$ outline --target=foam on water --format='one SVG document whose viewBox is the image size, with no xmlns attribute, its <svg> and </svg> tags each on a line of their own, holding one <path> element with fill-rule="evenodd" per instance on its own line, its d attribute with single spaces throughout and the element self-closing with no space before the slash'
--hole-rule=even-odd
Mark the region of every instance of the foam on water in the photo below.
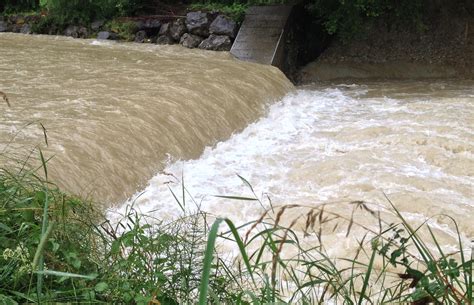
<svg viewBox="0 0 474 305">
<path fill-rule="evenodd" d="M 237 174 L 248 180 L 259 197 L 264 198 L 268 195 L 274 205 L 295 204 L 315 205 L 330 201 L 362 200 L 383 205 L 387 203 L 383 192 L 406 214 L 419 219 L 439 213 L 449 214 L 459 221 L 461 229 L 469 237 L 474 233 L 469 219 L 474 215 L 473 193 L 474 177 L 474 107 L 471 84 L 459 87 L 446 98 L 444 90 L 451 88 L 450 83 L 441 83 L 437 86 L 420 82 L 416 84 L 383 84 L 304 87 L 272 105 L 265 116 L 228 140 L 207 148 L 199 159 L 170 162 L 164 171 L 153 177 L 145 189 L 129 200 L 142 212 L 163 219 L 178 217 L 182 212 L 167 187 L 180 194 L 180 180 L 183 175 L 185 187 L 202 209 L 216 215 L 229 217 L 238 224 L 257 219 L 264 209 L 253 201 L 239 201 L 217 198 L 212 195 L 253 196 L 250 189 L 240 180 Z M 437 227 L 446 229 L 441 218 Z M 194 206 L 188 198 L 187 203 L 191 210 Z"/>
</svg>

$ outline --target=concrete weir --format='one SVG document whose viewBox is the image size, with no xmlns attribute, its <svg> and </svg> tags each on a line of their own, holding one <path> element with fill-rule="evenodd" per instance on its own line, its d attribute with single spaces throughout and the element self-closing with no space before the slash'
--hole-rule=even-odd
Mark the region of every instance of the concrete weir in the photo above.
<svg viewBox="0 0 474 305">
<path fill-rule="evenodd" d="M 284 71 L 285 51 L 285 38 L 288 28 L 288 23 L 293 7 L 292 5 L 275 5 L 271 6 L 257 6 L 251 7 L 247 10 L 246 15 L 239 32 L 232 47 L 231 52 L 236 58 L 247 61 L 276 66 Z"/>
</svg>

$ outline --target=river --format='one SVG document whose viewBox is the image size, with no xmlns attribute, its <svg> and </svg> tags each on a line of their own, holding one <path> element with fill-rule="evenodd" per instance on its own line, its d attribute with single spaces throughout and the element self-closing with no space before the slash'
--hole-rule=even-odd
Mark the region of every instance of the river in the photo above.
<svg viewBox="0 0 474 305">
<path fill-rule="evenodd" d="M 187 191 L 203 210 L 229 217 L 239 223 L 259 218 L 264 209 L 252 201 L 238 201 L 219 198 L 212 195 L 254 196 L 237 174 L 251 183 L 257 196 L 267 205 L 270 197 L 273 205 L 293 204 L 316 205 L 328 202 L 345 202 L 361 200 L 379 205 L 387 205 L 385 195 L 409 218 L 421 220 L 434 214 L 448 214 L 457 219 L 464 236 L 473 236 L 474 196 L 474 86 L 473 80 L 381 81 L 344 81 L 303 85 L 296 88 L 275 68 L 236 61 L 228 54 L 186 49 L 176 46 L 121 44 L 55 37 L 0 34 L 0 89 L 10 96 L 11 108 L 0 104 L 0 150 L 13 152 L 40 145 L 50 159 L 51 178 L 68 191 L 96 198 L 120 209 L 120 202 L 132 203 L 144 213 L 152 213 L 160 218 L 174 218 L 182 212 L 170 193 L 169 186 L 179 192 L 182 176 Z M 447 218 L 437 217 L 434 222 L 450 236 Z M 44 142 L 43 130 L 39 123 L 47 129 L 48 147 Z"/>
</svg>

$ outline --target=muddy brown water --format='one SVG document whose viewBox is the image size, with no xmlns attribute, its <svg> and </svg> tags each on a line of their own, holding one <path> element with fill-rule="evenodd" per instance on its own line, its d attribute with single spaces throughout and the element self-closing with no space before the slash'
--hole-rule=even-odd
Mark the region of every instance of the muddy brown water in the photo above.
<svg viewBox="0 0 474 305">
<path fill-rule="evenodd" d="M 40 144 L 48 157 L 53 157 L 49 164 L 51 179 L 67 190 L 85 196 L 92 196 L 102 202 L 119 202 L 129 197 L 169 160 L 198 158 L 204 148 L 225 139 L 262 115 L 267 104 L 283 96 L 292 88 L 292 84 L 275 68 L 238 62 L 225 53 L 194 51 L 176 46 L 160 46 L 106 43 L 89 40 L 75 40 L 62 37 L 32 36 L 0 34 L 0 90 L 8 94 L 12 108 L 0 104 L 0 150 L 14 138 L 14 144 L 9 144 L 9 150 L 27 149 Z M 48 147 L 43 146 L 43 132 L 39 122 L 47 129 Z"/>
<path fill-rule="evenodd" d="M 412 220 L 421 221 L 434 214 L 447 214 L 457 218 L 464 237 L 473 236 L 474 194 L 474 80 L 343 81 L 305 85 L 295 88 L 276 68 L 236 61 L 229 54 L 186 49 L 176 46 L 121 44 L 55 37 L 0 34 L 0 90 L 8 94 L 12 107 L 0 103 L 0 151 L 16 152 L 40 145 L 48 156 L 51 178 L 68 191 L 93 197 L 108 204 L 133 202 L 144 213 L 155 213 L 161 218 L 178 216 L 180 211 L 167 186 L 179 188 L 179 177 L 184 176 L 187 189 L 204 210 L 242 222 L 258 218 L 263 209 L 252 203 L 219 199 L 211 195 L 253 196 L 236 175 L 241 175 L 251 182 L 257 195 L 263 198 L 271 197 L 274 205 L 293 204 L 315 205 L 327 202 L 346 202 L 360 200 L 386 206 L 385 194 Z M 439 216 L 432 223 L 450 238 L 454 236 L 449 219 Z M 47 129 L 48 147 L 44 143 L 43 131 L 39 123 Z M 305 211 L 295 211 L 287 217 L 301 217 Z M 336 254 L 341 254 L 341 246 L 333 247 Z M 336 233 L 332 238 L 343 245 Z"/>
</svg>

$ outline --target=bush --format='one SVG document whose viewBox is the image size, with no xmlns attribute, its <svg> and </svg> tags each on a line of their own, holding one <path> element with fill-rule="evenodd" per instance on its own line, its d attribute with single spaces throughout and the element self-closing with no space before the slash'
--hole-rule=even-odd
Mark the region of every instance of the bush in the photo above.
<svg viewBox="0 0 474 305">
<path fill-rule="evenodd" d="M 110 30 L 118 34 L 119 38 L 124 40 L 127 41 L 132 41 L 134 38 L 137 31 L 137 26 L 135 22 L 122 22 L 115 19 L 106 23 L 106 27 Z"/>
<path fill-rule="evenodd" d="M 325 27 L 329 34 L 338 34 L 343 40 L 347 40 L 351 37 L 363 32 L 363 27 L 366 22 L 377 19 L 381 19 L 389 26 L 399 23 L 409 23 L 414 24 L 420 28 L 422 24 L 422 0 L 403 0 L 394 2 L 389 0 L 350 0 L 344 1 L 322 0 L 313 0 L 307 7 L 312 13 L 315 19 L 319 20 Z"/>
<path fill-rule="evenodd" d="M 39 0 L 3 0 L 1 1 L 0 2 L 0 12 L 9 13 L 11 13 L 19 11 L 25 11 L 38 10 L 40 6 L 40 4 Z"/>
<path fill-rule="evenodd" d="M 168 223 L 142 215 L 129 206 L 122 217 L 111 223 L 90 202 L 63 193 L 47 179 L 46 163 L 41 153 L 41 170 L 27 170 L 24 164 L 18 163 L 18 169 L 1 168 L 0 173 L 0 304 L 30 303 L 77 302 L 95 303 L 94 302 L 147 304 L 152 301 L 164 304 L 176 304 L 189 303 L 197 297 L 205 245 L 207 215 L 200 213 L 185 215 L 181 219 Z M 228 300 L 224 277 L 220 271 L 215 273 L 210 282 L 210 286 L 221 299 Z"/>
</svg>

